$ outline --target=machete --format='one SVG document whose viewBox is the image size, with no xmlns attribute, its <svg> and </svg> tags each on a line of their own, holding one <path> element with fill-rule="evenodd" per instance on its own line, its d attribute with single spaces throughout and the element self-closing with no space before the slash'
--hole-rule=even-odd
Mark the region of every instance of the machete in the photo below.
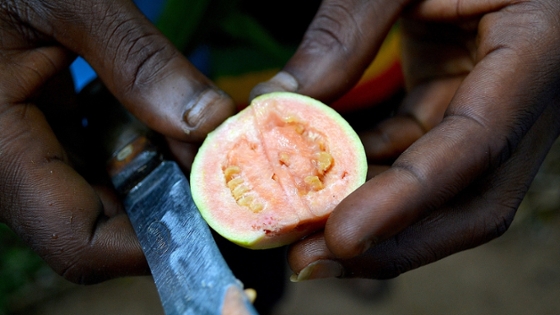
<svg viewBox="0 0 560 315">
<path fill-rule="evenodd" d="M 244 292 L 242 284 L 233 274 L 220 252 L 206 223 L 201 216 L 192 199 L 188 180 L 175 162 L 164 158 L 157 145 L 152 141 L 151 132 L 131 115 L 113 98 L 108 93 L 100 83 L 94 82 L 81 92 L 81 97 L 88 103 L 87 107 L 100 114 L 94 118 L 90 111 L 85 117 L 104 127 L 96 129 L 96 137 L 101 139 L 108 158 L 107 169 L 113 185 L 118 193 L 144 252 L 160 297 L 165 314 L 169 315 L 190 314 L 196 315 L 217 314 L 241 314 L 256 315 L 257 313 Z"/>
</svg>

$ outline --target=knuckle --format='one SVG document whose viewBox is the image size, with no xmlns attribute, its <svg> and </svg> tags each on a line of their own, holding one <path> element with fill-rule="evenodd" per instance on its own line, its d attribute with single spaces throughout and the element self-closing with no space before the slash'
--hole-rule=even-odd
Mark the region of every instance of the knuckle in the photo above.
<svg viewBox="0 0 560 315">
<path fill-rule="evenodd" d="M 325 4 L 321 7 L 305 35 L 302 42 L 302 47 L 307 50 L 312 52 L 321 53 L 325 51 L 336 50 L 340 52 L 344 55 L 348 55 L 352 53 L 352 47 L 354 43 L 359 42 L 362 37 L 359 26 L 355 19 L 354 15 L 349 7 L 352 4 L 340 3 Z"/>
<path fill-rule="evenodd" d="M 8 0 L 0 2 L 0 23 L 5 23 L 8 27 L 3 29 L 3 31 L 15 29 L 23 38 L 30 39 L 35 39 L 42 38 L 47 33 L 52 33 L 51 25 L 48 20 L 54 21 L 61 16 L 56 14 L 67 10 L 65 1 L 56 5 L 44 1 L 28 0 L 20 1 Z M 41 29 L 37 32 L 34 28 Z M 72 14 L 66 14 L 72 16 Z"/>
<path fill-rule="evenodd" d="M 153 81 L 158 75 L 178 54 L 166 40 L 159 34 L 138 25 L 136 19 L 130 18 L 110 23 L 108 31 L 109 35 L 105 45 L 109 48 L 106 50 L 112 52 L 113 63 L 122 66 L 113 68 L 112 72 L 113 80 L 117 82 L 122 82 L 124 90 L 129 93 L 142 91 L 142 87 Z"/>
<path fill-rule="evenodd" d="M 490 221 L 485 224 L 485 232 L 483 235 L 484 238 L 483 241 L 486 242 L 501 236 L 508 230 L 512 223 L 518 206 L 506 205 L 501 205 L 499 211 L 496 211 L 496 213 Z"/>
<path fill-rule="evenodd" d="M 0 11 L 2 14 L 2 18 L 6 18 L 12 21 L 12 22 L 26 16 L 28 11 L 31 7 L 27 1 L 21 1 L 8 0 L 0 2 Z"/>
<path fill-rule="evenodd" d="M 158 44 L 158 39 L 151 35 L 135 38 L 123 44 L 123 49 L 127 52 L 123 54 L 124 64 L 129 65 L 125 67 L 124 80 L 128 91 L 134 92 L 141 91 L 143 87 L 156 79 L 158 74 L 164 69 L 171 59 L 175 57 L 174 53 L 164 45 Z"/>
<path fill-rule="evenodd" d="M 419 187 L 428 187 L 430 183 L 429 175 L 422 165 L 416 164 L 406 160 L 398 161 L 393 164 L 392 168 L 399 173 L 400 178 L 409 182 Z"/>
<path fill-rule="evenodd" d="M 517 212 L 517 210 L 530 186 L 531 182 L 526 179 L 526 174 L 524 171 L 520 172 L 514 171 L 509 173 L 509 176 L 501 178 L 494 178 L 483 186 L 483 189 L 493 188 L 500 192 L 499 194 L 491 195 L 485 201 L 483 206 L 484 212 L 479 225 L 479 233 L 482 239 L 477 244 L 483 243 L 502 236 L 508 230 L 512 223 Z"/>
<path fill-rule="evenodd" d="M 503 203 L 495 203 L 492 208 L 485 209 L 485 213 L 477 220 L 466 227 L 463 234 L 471 237 L 464 237 L 457 248 L 462 250 L 472 248 L 484 244 L 501 236 L 508 230 L 512 223 L 517 209 L 517 206 L 510 203 L 510 201 Z"/>
<path fill-rule="evenodd" d="M 33 40 L 38 37 L 38 33 L 33 31 L 29 24 L 33 21 L 38 20 L 33 17 L 31 5 L 26 1 L 15 1 L 12 0 L 8 1 L 4 1 L 0 2 L 0 30 L 2 34 L 0 37 L 0 45 L 2 48 L 4 56 L 7 50 L 17 45 L 21 45 L 21 38 L 29 40 Z"/>
</svg>

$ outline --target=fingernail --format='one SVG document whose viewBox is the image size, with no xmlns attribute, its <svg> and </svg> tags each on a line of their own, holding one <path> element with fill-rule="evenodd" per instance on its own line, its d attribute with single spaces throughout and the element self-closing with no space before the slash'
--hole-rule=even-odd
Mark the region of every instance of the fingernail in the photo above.
<svg viewBox="0 0 560 315">
<path fill-rule="evenodd" d="M 268 93 L 282 91 L 289 92 L 293 92 L 297 91 L 298 87 L 298 83 L 296 79 L 290 74 L 284 71 L 281 71 L 272 78 L 266 82 L 261 83 L 256 86 L 251 92 L 250 96 L 250 100 L 260 95 Z"/>
<path fill-rule="evenodd" d="M 189 127 L 193 128 L 199 125 L 199 124 L 203 119 L 207 118 L 205 112 L 211 109 L 213 106 L 212 104 L 223 101 L 230 101 L 226 99 L 224 94 L 213 89 L 207 89 L 199 95 L 199 97 L 194 99 L 186 105 L 186 109 L 183 115 L 183 119 Z"/>
<path fill-rule="evenodd" d="M 308 265 L 304 268 L 297 274 L 293 274 L 290 278 L 290 281 L 294 282 L 298 282 L 306 280 L 329 278 L 341 277 L 344 273 L 344 269 L 342 265 L 336 261 L 328 260 L 318 260 Z"/>
</svg>

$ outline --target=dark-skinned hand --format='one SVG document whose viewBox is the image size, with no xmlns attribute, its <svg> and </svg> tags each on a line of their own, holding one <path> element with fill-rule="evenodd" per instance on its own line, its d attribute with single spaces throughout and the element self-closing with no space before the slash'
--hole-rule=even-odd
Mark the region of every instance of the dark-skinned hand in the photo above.
<svg viewBox="0 0 560 315">
<path fill-rule="evenodd" d="M 399 19 L 403 36 L 402 55 L 407 94 L 395 115 L 384 120 L 362 135 L 374 177 L 340 203 L 329 218 L 323 231 L 308 237 L 291 246 L 288 259 L 296 280 L 331 277 L 389 278 L 496 238 L 506 231 L 513 219 L 517 208 L 560 129 L 560 2 L 553 0 L 508 1 L 504 0 L 427 0 L 421 1 L 399 0 L 324 0 L 295 55 L 275 78 L 256 87 L 253 96 L 274 90 L 290 90 L 328 101 L 334 99 L 353 85 L 370 62 L 390 27 Z M 392 162 L 386 167 L 379 166 L 388 161 Z"/>
<path fill-rule="evenodd" d="M 45 112 L 53 113 L 62 112 L 75 105 L 67 70 L 75 56 L 81 55 L 90 63 L 106 86 L 126 108 L 147 125 L 166 137 L 173 153 L 186 168 L 194 145 L 235 110 L 233 103 L 194 68 L 155 28 L 129 0 L 70 1 L 5 0 L 0 5 L 0 222 L 5 223 L 25 241 L 56 271 L 71 281 L 82 283 L 93 283 L 119 276 L 145 274 L 150 272 L 133 230 L 119 203 L 110 189 L 89 183 L 74 170 L 70 156 L 60 143 L 45 117 Z"/>
</svg>

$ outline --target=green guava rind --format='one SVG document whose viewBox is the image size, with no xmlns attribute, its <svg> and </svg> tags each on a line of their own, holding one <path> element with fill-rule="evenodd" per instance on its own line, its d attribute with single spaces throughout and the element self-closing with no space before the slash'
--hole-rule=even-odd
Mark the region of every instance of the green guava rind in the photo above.
<svg viewBox="0 0 560 315">
<path fill-rule="evenodd" d="M 251 105 L 229 118 L 206 137 L 194 160 L 191 171 L 191 190 L 194 201 L 204 219 L 214 230 L 225 238 L 243 247 L 255 249 L 261 249 L 282 246 L 293 242 L 323 227 L 330 212 L 295 222 L 287 222 L 285 230 L 280 229 L 272 235 L 250 229 L 240 229 L 235 227 L 235 219 L 230 219 L 228 223 L 220 218 L 224 216 L 217 213 L 225 209 L 216 209 L 216 200 L 227 199 L 230 192 L 218 193 L 207 186 L 212 185 L 212 180 L 215 173 L 221 171 L 216 168 L 210 170 L 206 168 L 208 162 L 214 160 L 222 145 L 223 139 L 235 138 L 247 132 L 251 132 L 253 125 L 250 111 L 253 105 L 270 100 L 285 99 L 318 109 L 324 114 L 326 118 L 337 124 L 343 131 L 344 135 L 329 135 L 330 139 L 341 136 L 341 141 L 345 141 L 355 157 L 352 165 L 355 175 L 348 185 L 348 194 L 364 183 L 367 175 L 367 162 L 364 149 L 360 139 L 353 129 L 339 113 L 319 101 L 303 95 L 286 92 L 275 92 L 263 95 L 254 99 Z"/>
</svg>

